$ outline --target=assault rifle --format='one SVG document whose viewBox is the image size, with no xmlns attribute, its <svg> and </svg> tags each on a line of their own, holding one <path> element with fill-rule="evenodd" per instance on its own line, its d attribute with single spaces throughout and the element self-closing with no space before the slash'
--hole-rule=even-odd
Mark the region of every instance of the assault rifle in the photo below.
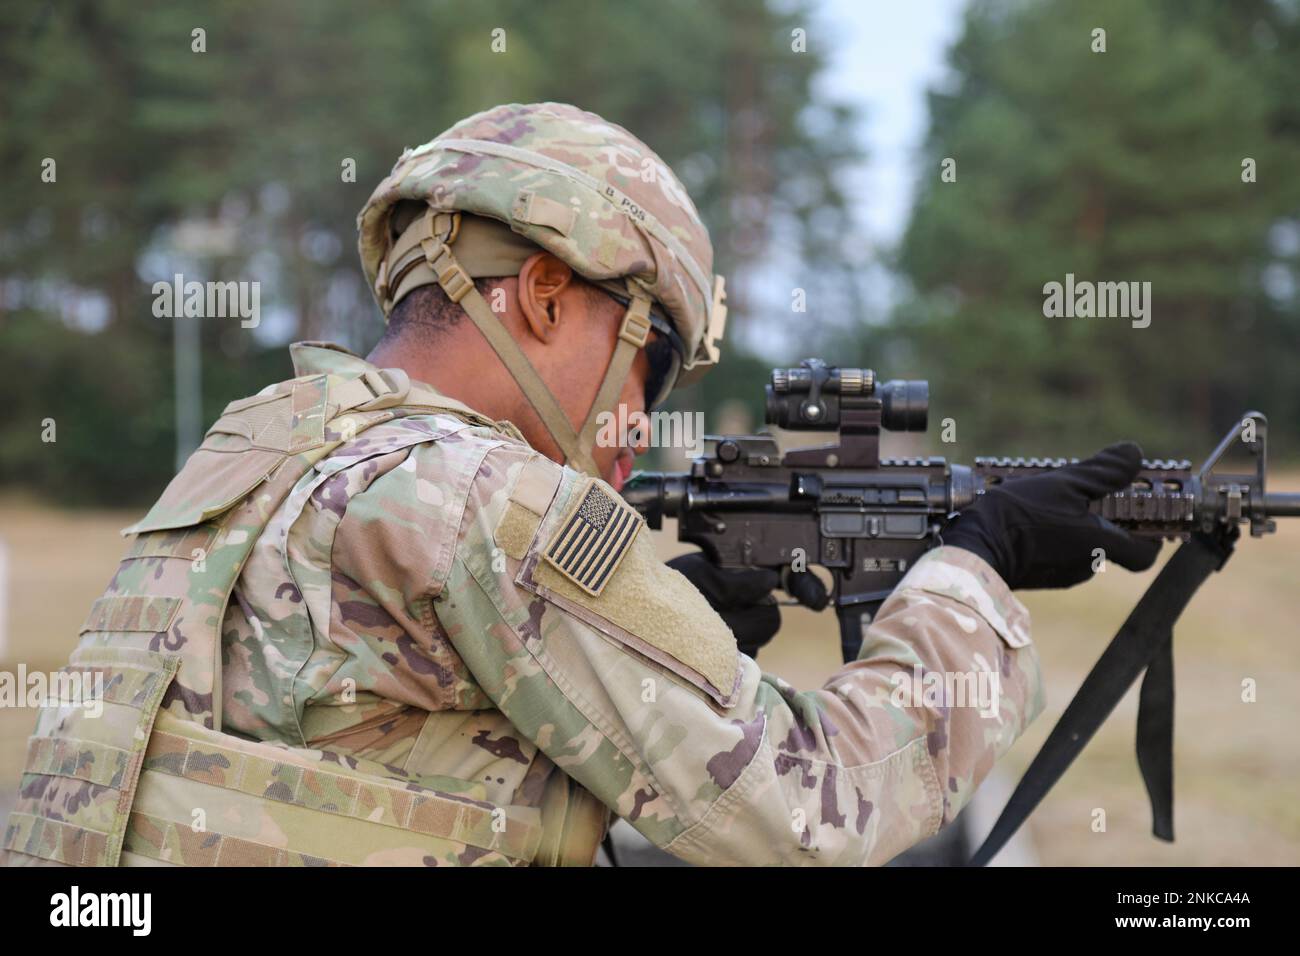
<svg viewBox="0 0 1300 956">
<path fill-rule="evenodd" d="M 1066 465 L 1067 459 L 978 458 L 968 467 L 938 457 L 880 458 L 880 431 L 923 432 L 927 426 L 929 395 L 926 381 L 879 381 L 870 369 L 833 367 L 812 358 L 799 367 L 774 369 L 766 389 L 766 423 L 787 431 L 836 433 L 836 442 L 781 451 L 773 435 L 706 436 L 704 452 L 685 473 L 634 473 L 622 493 L 655 530 L 666 516 L 678 520 L 678 539 L 698 545 L 719 567 L 788 569 L 817 564 L 830 571 L 844 661 L 856 660 L 866 627 L 907 571 L 926 551 L 941 544 L 946 524 L 992 486 Z M 1138 759 L 1152 804 L 1154 835 L 1172 841 L 1172 626 L 1200 584 L 1228 560 L 1244 523 L 1255 538 L 1276 530 L 1275 517 L 1300 517 L 1300 494 L 1266 491 L 1268 425 L 1263 413 L 1246 412 L 1198 469 L 1187 460 L 1145 460 L 1132 486 L 1095 502 L 1092 510 L 1136 535 L 1184 542 L 1146 592 L 1078 692 L 1027 773 L 973 863 L 986 863 L 1062 774 L 1130 686 L 1145 669 L 1138 720 Z M 819 609 L 827 600 L 820 583 L 805 576 L 787 576 L 799 602 Z M 1224 462 L 1240 447 L 1254 460 L 1251 471 L 1229 471 Z"/>
</svg>

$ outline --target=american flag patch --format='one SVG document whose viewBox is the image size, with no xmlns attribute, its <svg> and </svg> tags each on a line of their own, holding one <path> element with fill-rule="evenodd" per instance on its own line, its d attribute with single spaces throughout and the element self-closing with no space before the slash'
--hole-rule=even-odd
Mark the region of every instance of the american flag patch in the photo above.
<svg viewBox="0 0 1300 956">
<path fill-rule="evenodd" d="M 633 508 L 592 482 L 579 503 L 562 523 L 545 551 L 544 558 L 573 583 L 592 596 L 598 596 L 630 546 L 640 527 L 639 517 Z"/>
</svg>

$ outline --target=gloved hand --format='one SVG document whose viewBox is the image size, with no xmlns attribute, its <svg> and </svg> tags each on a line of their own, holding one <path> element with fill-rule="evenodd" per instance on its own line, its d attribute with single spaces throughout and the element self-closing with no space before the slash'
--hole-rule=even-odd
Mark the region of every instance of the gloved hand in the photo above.
<svg viewBox="0 0 1300 956">
<path fill-rule="evenodd" d="M 1141 468 L 1142 449 L 1131 441 L 1108 446 L 1089 459 L 1036 476 L 1014 479 L 993 487 L 957 517 L 943 534 L 943 543 L 971 551 L 991 565 L 1012 589 L 1064 588 L 1086 581 L 1093 573 L 1094 549 L 1103 548 L 1105 559 L 1135 572 L 1150 568 L 1160 550 L 1160 542 L 1135 538 L 1114 524 L 1088 511 L 1089 501 L 1128 487 Z"/>
<path fill-rule="evenodd" d="M 722 569 L 712 563 L 699 551 L 669 560 L 667 565 L 682 574 L 700 591 L 731 630 L 742 653 L 755 658 L 759 649 L 771 641 L 780 628 L 780 612 L 771 592 L 784 583 L 781 574 L 772 569 Z M 819 611 L 827 603 L 827 592 L 820 580 L 810 572 L 786 572 L 785 587 L 802 603 Z"/>
</svg>

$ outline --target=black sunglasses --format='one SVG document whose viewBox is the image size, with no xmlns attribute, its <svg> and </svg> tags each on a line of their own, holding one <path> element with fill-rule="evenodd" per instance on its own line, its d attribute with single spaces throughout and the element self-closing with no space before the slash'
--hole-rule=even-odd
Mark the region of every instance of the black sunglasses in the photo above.
<svg viewBox="0 0 1300 956">
<path fill-rule="evenodd" d="M 646 384 L 646 411 L 655 408 L 665 400 L 675 381 L 684 359 L 684 345 L 679 334 L 671 323 L 652 308 L 648 314 L 651 327 L 658 334 L 658 338 L 648 340 L 644 348 L 650 365 L 650 372 Z M 631 306 L 631 298 L 597 286 L 625 309 Z"/>
</svg>

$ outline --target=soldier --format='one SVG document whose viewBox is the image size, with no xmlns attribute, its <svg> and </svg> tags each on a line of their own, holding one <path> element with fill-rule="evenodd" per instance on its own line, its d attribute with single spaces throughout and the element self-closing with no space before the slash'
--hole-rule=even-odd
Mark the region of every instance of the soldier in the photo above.
<svg viewBox="0 0 1300 956">
<path fill-rule="evenodd" d="M 681 183 L 650 149 L 623 129 L 568 105 L 505 105 L 471 117 L 401 158 L 359 215 L 361 260 L 389 326 L 367 361 L 324 343 L 293 346 L 295 377 L 230 405 L 148 515 L 130 528 L 127 555 L 86 622 L 70 668 L 103 680 L 104 718 L 90 721 L 73 706 L 42 713 L 3 845 L 11 862 L 91 864 L 591 864 L 613 813 L 670 853 L 695 864 L 880 864 L 947 824 L 1043 705 L 1027 612 L 1007 586 L 1059 586 L 1087 578 L 1094 546 L 1130 568 L 1150 565 L 1155 552 L 1087 514 L 1089 499 L 1129 483 L 1140 455 L 1122 445 L 1080 465 L 991 494 L 953 525 L 949 542 L 919 560 L 867 630 L 860 657 L 805 693 L 761 671 L 750 655 L 778 626 L 768 572 L 724 574 L 693 555 L 668 567 L 658 561 L 640 518 L 616 494 L 640 448 L 595 446 L 601 411 L 644 411 L 717 362 L 725 312 L 708 235 Z M 896 674 L 913 671 L 996 673 L 1000 690 L 995 711 L 895 698 Z"/>
</svg>

